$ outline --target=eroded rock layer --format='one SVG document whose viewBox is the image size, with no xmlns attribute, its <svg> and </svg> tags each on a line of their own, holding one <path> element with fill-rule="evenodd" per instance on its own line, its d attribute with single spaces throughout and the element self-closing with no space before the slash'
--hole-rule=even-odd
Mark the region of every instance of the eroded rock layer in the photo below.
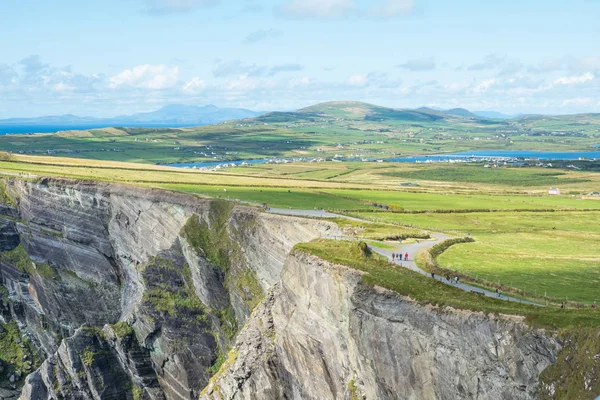
<svg viewBox="0 0 600 400">
<path fill-rule="evenodd" d="M 337 228 L 330 223 L 269 215 L 252 208 L 163 191 L 104 184 L 47 179 L 33 181 L 7 180 L 3 188 L 11 202 L 2 206 L 3 216 L 0 220 L 0 269 L 10 302 L 10 317 L 18 322 L 48 359 L 27 379 L 22 398 L 128 398 L 134 395 L 145 398 L 194 399 L 223 361 L 235 335 L 264 295 L 278 280 L 283 263 L 294 244 L 334 233 Z M 115 345 L 108 334 L 118 322 L 131 328 L 135 341 L 127 346 Z"/>
</svg>

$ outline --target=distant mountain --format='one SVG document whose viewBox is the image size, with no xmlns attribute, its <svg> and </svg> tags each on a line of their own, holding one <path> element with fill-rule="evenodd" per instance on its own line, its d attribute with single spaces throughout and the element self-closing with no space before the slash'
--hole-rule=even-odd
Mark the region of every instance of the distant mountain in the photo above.
<svg viewBox="0 0 600 400">
<path fill-rule="evenodd" d="M 262 113 L 240 108 L 222 108 L 212 105 L 203 106 L 183 105 L 168 105 L 154 112 L 136 114 L 129 116 L 118 117 L 114 119 L 128 121 L 135 123 L 151 123 L 156 124 L 158 123 L 183 125 L 181 124 L 199 125 L 212 124 L 230 120 L 234 120 L 257 117 Z"/>
<path fill-rule="evenodd" d="M 444 112 L 448 114 L 464 117 L 469 118 L 478 118 L 478 116 L 471 112 L 463 108 L 454 108 L 444 111 Z"/>
<path fill-rule="evenodd" d="M 34 118 L 16 118 L 0 120 L 0 127 L 25 126 L 33 129 L 37 126 L 56 127 L 63 129 L 69 129 L 73 127 L 85 127 L 130 126 L 190 126 L 214 124 L 226 121 L 257 117 L 263 113 L 239 108 L 222 108 L 212 105 L 203 106 L 183 105 L 168 105 L 156 111 L 106 118 L 81 117 L 73 115 L 49 116 Z"/>
<path fill-rule="evenodd" d="M 520 115 L 510 115 L 498 112 L 492 111 L 473 111 L 473 113 L 477 116 L 485 118 L 500 119 L 510 119 L 518 117 Z"/>
<path fill-rule="evenodd" d="M 426 122 L 440 120 L 444 116 L 436 114 L 423 112 L 417 110 L 388 108 L 361 102 L 349 101 L 336 101 L 323 103 L 307 107 L 294 112 L 277 112 L 265 114 L 256 119 L 262 122 L 289 122 L 301 120 L 308 121 L 325 118 L 332 119 L 366 120 L 375 121 L 387 121 L 391 120 L 415 122 Z"/>
</svg>

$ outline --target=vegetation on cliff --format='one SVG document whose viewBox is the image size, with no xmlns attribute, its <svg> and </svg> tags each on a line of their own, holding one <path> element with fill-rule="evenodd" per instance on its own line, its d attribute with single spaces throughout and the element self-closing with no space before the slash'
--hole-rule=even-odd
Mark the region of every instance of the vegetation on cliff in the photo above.
<svg viewBox="0 0 600 400">
<path fill-rule="evenodd" d="M 39 364 L 39 359 L 31 341 L 22 335 L 15 320 L 7 323 L 0 325 L 0 383 L 9 381 L 12 376 L 12 382 L 20 386 L 25 376 L 37 368 Z"/>
</svg>

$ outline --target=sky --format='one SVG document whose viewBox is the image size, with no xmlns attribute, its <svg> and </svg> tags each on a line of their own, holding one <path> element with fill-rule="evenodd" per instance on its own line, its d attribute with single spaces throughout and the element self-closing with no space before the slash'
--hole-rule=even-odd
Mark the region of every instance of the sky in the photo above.
<svg viewBox="0 0 600 400">
<path fill-rule="evenodd" d="M 446 108 L 463 107 L 474 111 L 491 110 L 512 114 L 525 113 L 561 114 L 600 111 L 600 0 L 515 0 L 493 1 L 467 0 L 189 0 L 0 0 L 0 118 L 71 114 L 86 116 L 110 116 L 152 111 L 168 104 L 214 104 L 221 107 L 241 107 L 259 111 L 296 109 L 324 101 L 353 100 L 398 108 L 435 107 Z"/>
</svg>

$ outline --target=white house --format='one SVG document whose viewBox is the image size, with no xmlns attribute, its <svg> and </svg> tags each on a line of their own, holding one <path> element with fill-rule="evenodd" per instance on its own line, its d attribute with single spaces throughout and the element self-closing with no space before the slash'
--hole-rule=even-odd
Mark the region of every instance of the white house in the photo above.
<svg viewBox="0 0 600 400">
<path fill-rule="evenodd" d="M 559 188 L 550 188 L 548 192 L 551 195 L 560 195 L 561 193 Z"/>
</svg>

